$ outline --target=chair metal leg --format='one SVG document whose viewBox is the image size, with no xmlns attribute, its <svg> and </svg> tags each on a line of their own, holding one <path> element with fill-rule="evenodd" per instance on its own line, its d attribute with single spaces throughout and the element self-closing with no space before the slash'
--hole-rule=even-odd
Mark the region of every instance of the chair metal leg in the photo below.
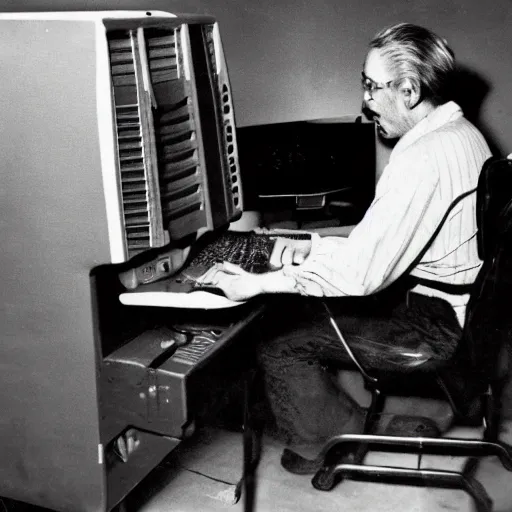
<svg viewBox="0 0 512 512">
<path fill-rule="evenodd" d="M 347 464 L 340 464 L 335 466 L 330 474 L 315 475 L 313 482 L 314 487 L 320 490 L 329 490 L 328 486 L 333 484 L 337 475 L 343 475 L 355 478 L 376 481 L 397 481 L 421 485 L 432 485 L 450 488 L 462 489 L 472 496 L 477 506 L 477 512 L 492 512 L 492 501 L 483 486 L 475 479 L 457 472 L 434 470 L 427 469 L 421 470 L 405 468 Z"/>
<path fill-rule="evenodd" d="M 397 446 L 415 451 L 423 449 L 426 454 L 429 449 L 438 453 L 444 453 L 488 456 L 493 455 L 498 456 L 505 469 L 512 472 L 512 449 L 501 442 L 491 442 L 474 439 L 450 438 L 411 437 L 401 436 L 368 435 L 347 434 L 334 437 L 327 446 L 333 447 L 336 444 L 347 444 L 362 443 L 373 446 L 379 446 L 386 447 Z"/>
<path fill-rule="evenodd" d="M 379 415 L 383 412 L 385 403 L 385 396 L 381 393 L 380 389 L 373 385 L 372 385 L 370 390 L 371 394 L 371 402 L 366 415 L 363 434 L 370 434 L 374 432 L 377 422 Z"/>
<path fill-rule="evenodd" d="M 497 441 L 499 428 L 496 407 L 496 400 L 492 385 L 490 384 L 486 393 L 483 398 L 483 416 L 484 426 L 483 439 L 492 442 Z"/>
<path fill-rule="evenodd" d="M 372 383 L 370 391 L 371 391 L 371 402 L 367 412 L 364 425 L 363 434 L 372 434 L 376 429 L 378 423 L 378 419 L 381 413 L 383 412 L 385 404 L 385 395 L 382 394 L 380 390 L 376 385 Z M 362 464 L 363 460 L 367 453 L 369 445 L 363 442 L 358 445 L 355 452 L 354 461 L 355 464 Z"/>
<path fill-rule="evenodd" d="M 427 484 L 440 487 L 450 487 L 464 490 L 470 494 L 476 503 L 478 512 L 486 512 L 491 511 L 492 502 L 484 488 L 473 476 L 478 459 L 471 457 L 462 472 L 454 472 L 437 470 L 389 467 L 385 466 L 371 466 L 358 463 L 352 464 L 344 463 L 322 467 L 315 475 L 312 480 L 312 484 L 316 489 L 326 491 L 331 490 L 342 477 L 361 478 L 374 481 L 383 481 L 388 480 L 399 483 Z M 343 435 L 336 440 L 338 444 L 346 443 L 351 445 L 356 439 L 368 446 L 373 445 L 389 447 L 394 446 L 420 450 L 437 449 L 452 454 L 467 452 L 471 455 L 497 455 L 507 470 L 512 471 L 512 450 L 502 443 L 452 438 L 436 438 L 364 435 Z"/>
</svg>

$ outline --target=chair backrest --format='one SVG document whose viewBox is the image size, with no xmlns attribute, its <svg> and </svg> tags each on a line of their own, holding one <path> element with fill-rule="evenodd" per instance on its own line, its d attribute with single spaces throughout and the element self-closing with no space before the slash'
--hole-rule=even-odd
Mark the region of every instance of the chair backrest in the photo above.
<svg viewBox="0 0 512 512">
<path fill-rule="evenodd" d="M 474 372 L 474 376 L 480 375 L 483 380 L 492 378 L 496 370 L 500 351 L 506 343 L 510 343 L 509 339 L 512 332 L 512 316 L 510 312 L 509 300 L 512 293 L 512 161 L 493 157 L 484 164 L 479 180 L 477 194 L 478 251 L 483 263 L 475 282 L 467 309 L 463 338 L 463 342 L 470 359 L 466 362 Z"/>
<path fill-rule="evenodd" d="M 491 258 L 502 235 L 507 228 L 507 214 L 512 198 L 512 159 L 500 159 L 496 157 L 491 157 L 485 163 L 480 174 L 477 191 L 477 199 L 478 249 L 480 258 L 485 261 Z"/>
<path fill-rule="evenodd" d="M 463 417 L 471 414 L 470 409 L 475 397 L 485 391 L 490 383 L 501 377 L 499 358 L 507 344 L 512 342 L 512 319 L 509 302 L 512 291 L 512 161 L 491 157 L 483 166 L 479 179 L 477 190 L 477 200 L 478 250 L 483 263 L 473 286 L 466 312 L 466 319 L 461 340 L 449 366 L 440 372 L 439 377 L 455 410 Z"/>
</svg>

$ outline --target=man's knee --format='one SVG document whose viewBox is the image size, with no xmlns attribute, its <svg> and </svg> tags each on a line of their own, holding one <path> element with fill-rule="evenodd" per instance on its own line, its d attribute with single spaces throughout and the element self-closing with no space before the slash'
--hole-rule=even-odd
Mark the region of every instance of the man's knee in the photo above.
<svg viewBox="0 0 512 512">
<path fill-rule="evenodd" d="M 296 340 L 294 340 L 292 335 L 284 335 L 271 338 L 266 338 L 260 341 L 257 347 L 257 357 L 259 362 L 265 364 L 269 362 L 278 361 L 289 356 L 293 352 L 292 348 L 295 343 L 296 345 Z"/>
</svg>

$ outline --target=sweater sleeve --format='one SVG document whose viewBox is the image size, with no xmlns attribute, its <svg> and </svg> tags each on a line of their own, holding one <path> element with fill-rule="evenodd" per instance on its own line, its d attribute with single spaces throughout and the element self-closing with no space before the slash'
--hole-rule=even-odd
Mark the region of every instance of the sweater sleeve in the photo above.
<svg viewBox="0 0 512 512">
<path fill-rule="evenodd" d="M 378 185 L 375 198 L 362 220 L 347 238 L 313 236 L 311 253 L 303 264 L 298 266 L 286 266 L 283 270 L 284 274 L 295 277 L 297 291 L 303 295 L 324 296 L 359 296 L 371 294 L 389 285 L 407 270 L 434 232 L 444 213 L 444 207 L 439 200 L 438 186 L 439 178 L 436 171 L 428 163 L 428 156 L 407 151 L 387 166 Z"/>
</svg>

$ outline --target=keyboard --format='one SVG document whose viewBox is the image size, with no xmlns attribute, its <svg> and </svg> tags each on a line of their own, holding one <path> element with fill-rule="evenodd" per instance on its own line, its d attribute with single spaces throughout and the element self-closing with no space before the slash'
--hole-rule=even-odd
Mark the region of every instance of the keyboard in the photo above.
<svg viewBox="0 0 512 512">
<path fill-rule="evenodd" d="M 165 278 L 171 278 L 173 287 L 169 291 L 186 293 L 191 289 L 196 279 L 216 263 L 223 262 L 229 262 L 237 265 L 250 273 L 261 273 L 269 271 L 269 261 L 276 238 L 281 237 L 296 239 L 308 239 L 312 236 L 307 233 L 261 234 L 253 232 L 242 232 L 226 231 L 220 234 L 214 233 L 208 233 L 202 236 L 193 247 L 183 268 L 177 273 L 173 272 L 170 255 L 164 253 L 151 261 L 121 274 L 119 279 L 127 289 L 132 290 L 143 284 L 150 284 Z"/>
<path fill-rule="evenodd" d="M 261 273 L 269 271 L 269 262 L 273 247 L 276 239 L 276 235 L 266 234 L 259 234 L 252 232 L 233 232 L 227 231 L 218 236 L 197 251 L 195 251 L 186 267 L 187 268 L 201 267 L 206 269 L 210 268 L 213 264 L 226 261 L 237 265 L 249 272 L 254 273 Z M 289 238 L 302 239 L 309 239 L 310 234 L 302 234 L 284 235 Z"/>
</svg>

